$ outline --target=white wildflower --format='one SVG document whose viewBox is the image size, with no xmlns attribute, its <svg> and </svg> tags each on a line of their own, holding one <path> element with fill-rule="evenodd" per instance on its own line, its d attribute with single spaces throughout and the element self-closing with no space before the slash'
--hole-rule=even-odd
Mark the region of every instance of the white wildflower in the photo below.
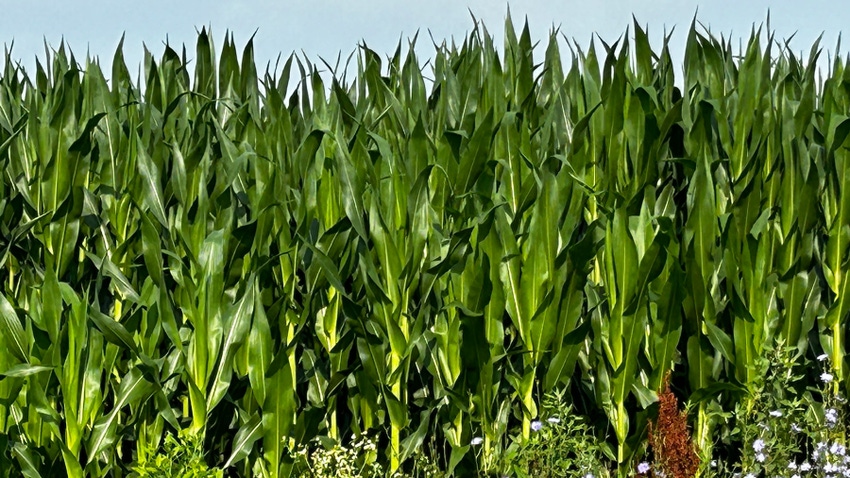
<svg viewBox="0 0 850 478">
<path fill-rule="evenodd" d="M 829 427 L 831 428 L 837 423 L 838 419 L 838 414 L 837 410 L 833 408 L 830 408 L 825 411 L 825 418 Z"/>
</svg>

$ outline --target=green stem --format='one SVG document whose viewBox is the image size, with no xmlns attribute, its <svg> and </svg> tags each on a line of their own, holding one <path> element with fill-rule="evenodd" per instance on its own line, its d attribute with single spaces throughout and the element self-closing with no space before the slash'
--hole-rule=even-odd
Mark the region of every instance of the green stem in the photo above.
<svg viewBox="0 0 850 478">
<path fill-rule="evenodd" d="M 400 431 L 398 426 L 391 421 L 390 473 L 393 473 L 398 470 L 400 463 L 399 464 L 400 446 Z M 391 391 L 398 400 L 403 400 L 401 385 L 400 381 L 396 380 L 392 385 Z M 400 364 L 400 360 L 396 354 L 391 353 L 391 370 L 396 370 Z"/>
<path fill-rule="evenodd" d="M 836 321 L 832 328 L 832 362 L 834 373 L 834 379 L 832 383 L 833 394 L 837 396 L 840 391 L 840 383 L 843 378 L 842 368 L 843 362 L 843 358 L 841 352 L 841 339 L 843 332 L 839 321 Z"/>
</svg>

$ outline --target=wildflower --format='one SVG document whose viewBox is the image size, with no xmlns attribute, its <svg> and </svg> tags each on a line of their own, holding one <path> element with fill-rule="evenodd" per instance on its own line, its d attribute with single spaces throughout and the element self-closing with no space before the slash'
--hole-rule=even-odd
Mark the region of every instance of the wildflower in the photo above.
<svg viewBox="0 0 850 478">
<path fill-rule="evenodd" d="M 775 410 L 768 413 L 773 417 L 782 417 L 783 414 L 782 414 L 781 410 Z"/>
<path fill-rule="evenodd" d="M 595 478 L 593 474 L 591 473 L 587 473 L 587 474 L 582 477 L 584 478 Z"/>
<path fill-rule="evenodd" d="M 555 424 L 560 423 L 560 419 L 556 417 L 550 417 L 546 420 L 550 423 Z"/>
<path fill-rule="evenodd" d="M 531 429 L 534 431 L 538 431 L 542 429 L 543 425 L 539 420 L 534 420 L 536 421 L 532 421 L 531 425 Z"/>
<path fill-rule="evenodd" d="M 825 411 L 825 418 L 827 422 L 829 428 L 831 428 L 837 423 L 838 419 L 838 415 L 837 410 L 833 408 L 830 408 Z"/>
<path fill-rule="evenodd" d="M 793 460 L 791 461 L 790 461 L 788 465 L 788 469 L 795 470 L 798 468 L 797 462 Z"/>
<path fill-rule="evenodd" d="M 710 465 L 712 468 L 716 468 L 717 466 L 717 461 L 715 460 L 711 460 Z"/>
<path fill-rule="evenodd" d="M 798 433 L 802 432 L 802 428 L 796 423 L 792 423 L 791 428 L 792 432 L 797 433 Z"/>
<path fill-rule="evenodd" d="M 799 470 L 805 472 L 811 470 L 811 465 L 808 461 L 804 461 L 800 466 Z"/>
<path fill-rule="evenodd" d="M 827 372 L 823 372 L 820 377 L 821 379 L 824 383 L 828 383 L 832 381 L 833 379 L 833 375 Z"/>
<path fill-rule="evenodd" d="M 756 478 L 755 474 L 749 473 L 743 478 Z"/>
<path fill-rule="evenodd" d="M 817 360 L 823 362 L 821 361 L 826 361 L 824 360 L 828 359 L 828 354 L 824 353 L 817 357 Z"/>
<path fill-rule="evenodd" d="M 756 459 L 759 463 L 764 463 L 765 459 L 766 461 L 766 456 L 764 453 L 758 452 L 755 457 Z"/>
<path fill-rule="evenodd" d="M 765 445 L 764 441 L 762 439 L 758 439 L 754 441 L 752 446 L 754 451 L 759 452 L 760 452 L 764 449 Z"/>
<path fill-rule="evenodd" d="M 650 469 L 650 465 L 646 462 L 642 462 L 638 465 L 637 469 L 638 473 L 643 474 L 647 473 Z"/>
<path fill-rule="evenodd" d="M 479 445 L 483 443 L 483 438 L 481 437 L 474 437 L 471 441 L 471 445 L 475 446 Z"/>
</svg>

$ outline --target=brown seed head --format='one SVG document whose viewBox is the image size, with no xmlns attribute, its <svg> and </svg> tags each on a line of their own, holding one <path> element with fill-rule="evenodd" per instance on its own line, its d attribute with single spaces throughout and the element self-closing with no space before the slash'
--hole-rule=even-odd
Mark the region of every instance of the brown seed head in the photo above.
<svg viewBox="0 0 850 478">
<path fill-rule="evenodd" d="M 678 401 L 675 395 L 670 391 L 668 372 L 664 382 L 664 391 L 659 394 L 659 405 L 657 421 L 649 423 L 649 442 L 654 458 L 654 464 L 653 471 L 662 471 L 667 478 L 692 478 L 696 474 L 700 462 L 696 447 L 692 441 L 687 426 L 687 412 L 678 410 Z M 652 476 L 661 476 L 654 472 Z"/>
</svg>

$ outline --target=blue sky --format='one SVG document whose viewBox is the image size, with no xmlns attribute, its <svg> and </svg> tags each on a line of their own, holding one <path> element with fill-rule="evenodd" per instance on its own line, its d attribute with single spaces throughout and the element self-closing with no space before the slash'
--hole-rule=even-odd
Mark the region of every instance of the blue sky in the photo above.
<svg viewBox="0 0 850 478">
<path fill-rule="evenodd" d="M 780 39 L 798 32 L 791 45 L 795 52 L 808 51 L 813 41 L 823 32 L 825 52 L 833 52 L 840 30 L 850 24 L 850 10 L 830 1 L 747 0 L 702 2 L 686 0 L 602 1 L 549 0 L 503 1 L 467 0 L 436 0 L 414 1 L 384 0 L 339 1 L 321 0 L 301 1 L 220 1 L 185 0 L 134 2 L 91 0 L 31 1 L 3 1 L 0 19 L 0 42 L 8 46 L 14 40 L 13 56 L 29 70 L 33 68 L 35 57 L 44 58 L 44 40 L 55 48 L 63 38 L 80 60 L 89 52 L 98 57 L 107 69 L 122 33 L 126 36 L 124 53 L 131 71 L 136 71 L 142 58 L 143 42 L 158 58 L 167 37 L 172 46 L 186 43 L 191 56 L 197 30 L 204 26 L 211 26 L 216 45 L 221 45 L 225 30 L 233 31 L 239 50 L 256 29 L 255 45 L 256 57 L 261 69 L 279 56 L 302 51 L 318 64 L 320 55 L 332 64 L 339 53 L 345 58 L 361 40 L 381 54 L 391 54 L 400 38 L 407 39 L 420 30 L 419 53 L 425 55 L 432 51 L 428 32 L 438 41 L 463 38 L 473 26 L 469 10 L 488 27 L 497 42 L 501 42 L 504 20 L 509 2 L 512 16 L 519 28 L 526 16 L 534 39 L 544 40 L 553 25 L 585 47 L 594 32 L 607 41 L 614 41 L 626 31 L 634 14 L 640 23 L 648 27 L 654 48 L 658 48 L 663 30 L 676 27 L 673 43 L 673 58 L 680 61 L 689 24 L 698 8 L 697 19 L 717 34 L 722 33 L 733 38 L 748 37 L 752 25 L 764 22 L 770 9 L 771 25 Z"/>
</svg>

